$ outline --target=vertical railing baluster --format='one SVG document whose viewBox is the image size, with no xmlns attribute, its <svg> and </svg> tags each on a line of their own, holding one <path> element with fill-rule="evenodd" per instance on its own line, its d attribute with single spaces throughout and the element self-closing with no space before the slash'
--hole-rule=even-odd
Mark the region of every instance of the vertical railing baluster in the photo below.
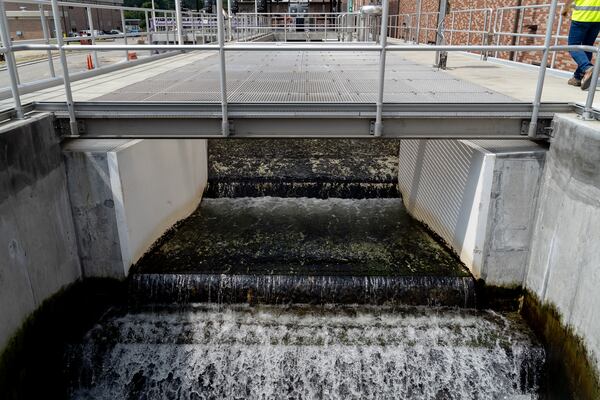
<svg viewBox="0 0 600 400">
<path fill-rule="evenodd" d="M 594 118 L 592 114 L 594 96 L 596 91 L 599 74 L 600 68 L 600 47 L 596 53 L 596 61 L 593 68 L 593 72 L 590 85 L 588 91 L 586 102 L 584 110 L 582 117 L 585 120 L 593 120 Z"/>
<path fill-rule="evenodd" d="M 149 20 L 149 14 L 147 10 L 145 12 L 146 34 L 146 40 L 149 45 L 152 44 L 150 29 Z M 152 52 L 153 51 L 150 51 L 150 55 Z"/>
<path fill-rule="evenodd" d="M 389 9 L 389 0 L 383 0 L 382 3 L 383 7 L 381 21 L 380 44 L 381 47 L 380 52 L 379 75 L 378 88 L 378 94 L 376 106 L 376 117 L 374 129 L 374 134 L 377 138 L 382 135 L 383 131 L 382 115 L 383 111 L 384 89 L 386 58 L 387 36 L 388 17 Z"/>
<path fill-rule="evenodd" d="M 181 6 L 181 0 L 175 0 L 175 15 L 177 34 L 177 44 L 181 45 L 184 44 L 183 31 L 182 25 Z"/>
<path fill-rule="evenodd" d="M 13 98 L 17 119 L 24 119 L 24 114 L 22 106 L 18 87 L 17 70 L 15 60 L 12 56 L 12 44 L 8 22 L 3 1 L 0 1 L 0 33 L 3 47 L 6 48 L 5 58 L 7 69 L 9 73 L 11 92 Z"/>
<path fill-rule="evenodd" d="M 537 125 L 540 105 L 547 65 L 549 52 L 550 44 L 552 38 L 553 26 L 558 0 L 552 0 L 547 22 L 543 56 L 540 64 L 538 77 L 531 118 L 528 135 L 531 139 L 537 137 Z"/>
<path fill-rule="evenodd" d="M 226 70 L 226 65 L 224 45 L 224 27 L 222 1 L 217 0 L 217 27 L 219 51 L 220 80 L 221 96 L 222 120 L 222 136 L 229 136 L 229 127 L 227 107 L 228 106 L 227 99 Z"/>
<path fill-rule="evenodd" d="M 87 16 L 89 29 L 90 30 L 91 40 L 92 45 L 96 45 L 96 40 L 92 16 L 92 11 L 91 7 L 86 7 Z M 99 62 L 97 54 L 98 53 L 94 50 L 92 53 L 93 60 L 94 64 L 94 68 L 98 68 L 99 66 Z"/>
<path fill-rule="evenodd" d="M 120 15 L 121 19 L 122 31 L 124 39 L 124 44 L 127 45 L 128 43 L 127 35 L 125 25 L 124 9 L 120 9 Z M 125 60 L 128 61 L 129 61 L 129 51 L 127 50 L 125 50 Z"/>
<path fill-rule="evenodd" d="M 42 28 L 44 38 L 44 42 L 47 46 L 50 44 L 50 35 L 46 17 L 45 10 L 44 6 L 40 4 L 39 6 L 40 16 L 40 20 Z M 47 54 L 49 69 L 51 77 L 56 77 L 56 74 L 53 61 L 52 54 L 51 50 L 47 50 Z"/>
<path fill-rule="evenodd" d="M 64 46 L 63 32 L 62 31 L 60 13 L 58 4 L 58 0 L 51 0 L 54 25 L 56 34 L 57 45 L 58 45 L 63 77 L 67 109 L 68 111 L 71 135 L 76 136 L 78 135 L 78 131 L 77 122 L 75 116 L 74 105 L 71 88 L 71 84 L 69 74 L 66 53 Z"/>
</svg>

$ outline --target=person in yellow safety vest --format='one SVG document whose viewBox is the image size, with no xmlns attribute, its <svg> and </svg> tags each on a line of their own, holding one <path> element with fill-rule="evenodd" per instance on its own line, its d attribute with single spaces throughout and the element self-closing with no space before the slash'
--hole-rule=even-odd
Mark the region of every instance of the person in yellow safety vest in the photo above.
<svg viewBox="0 0 600 400">
<path fill-rule="evenodd" d="M 571 23 L 569 31 L 568 40 L 568 45 L 584 45 L 593 46 L 600 30 L 600 0 L 567 0 L 561 15 L 566 16 L 572 7 Z M 590 85 L 593 69 L 592 58 L 593 52 L 577 51 L 570 51 L 570 54 L 578 66 L 573 76 L 567 83 L 574 86 L 580 86 L 582 90 L 587 90 Z"/>
</svg>

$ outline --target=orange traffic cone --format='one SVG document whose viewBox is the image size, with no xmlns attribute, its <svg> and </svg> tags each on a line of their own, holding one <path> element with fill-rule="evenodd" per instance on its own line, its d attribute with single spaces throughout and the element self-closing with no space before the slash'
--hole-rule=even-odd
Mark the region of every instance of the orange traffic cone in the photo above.
<svg viewBox="0 0 600 400">
<path fill-rule="evenodd" d="M 137 60 L 137 56 L 136 52 L 128 52 L 128 60 Z"/>
<path fill-rule="evenodd" d="M 94 69 L 94 66 L 91 54 L 88 54 L 87 57 L 87 69 L 90 70 Z"/>
</svg>

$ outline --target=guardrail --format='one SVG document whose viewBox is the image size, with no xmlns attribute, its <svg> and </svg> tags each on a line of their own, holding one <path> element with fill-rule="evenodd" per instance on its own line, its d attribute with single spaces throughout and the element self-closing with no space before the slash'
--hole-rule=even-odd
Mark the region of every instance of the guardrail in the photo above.
<svg viewBox="0 0 600 400">
<path fill-rule="evenodd" d="M 383 132 L 382 121 L 386 52 L 420 51 L 441 52 L 470 51 L 492 52 L 505 51 L 526 51 L 543 53 L 537 83 L 535 96 L 532 102 L 531 120 L 529 126 L 529 137 L 536 138 L 539 109 L 549 54 L 561 51 L 578 50 L 593 52 L 600 57 L 600 48 L 591 46 L 560 46 L 552 44 L 553 24 L 557 6 L 557 0 L 552 1 L 543 45 L 435 45 L 431 46 L 413 45 L 391 46 L 386 43 L 389 32 L 389 7 L 388 0 L 383 0 L 383 8 L 379 31 L 379 41 L 375 43 L 347 43 L 324 44 L 306 43 L 302 44 L 246 43 L 225 44 L 226 26 L 234 21 L 230 20 L 226 24 L 221 2 L 217 2 L 217 44 L 183 44 L 183 36 L 181 12 L 176 16 L 177 44 L 165 44 L 137 45 L 127 43 L 127 34 L 123 35 L 126 43 L 110 45 L 96 44 L 93 35 L 90 43 L 77 46 L 68 46 L 62 32 L 59 13 L 59 2 L 55 0 L 28 1 L 42 5 L 51 4 L 57 43 L 52 45 L 46 37 L 44 43 L 13 43 L 9 35 L 7 18 L 4 6 L 4 2 L 0 1 L 0 34 L 3 46 L 0 51 L 7 55 L 6 59 L 11 82 L 11 90 L 17 117 L 25 118 L 20 98 L 17 68 L 14 58 L 14 52 L 28 50 L 59 51 L 63 73 L 63 81 L 71 131 L 72 135 L 78 135 L 78 130 L 66 54 L 75 51 L 99 51 L 122 50 L 126 52 L 132 50 L 154 50 L 216 51 L 219 55 L 219 76 L 221 96 L 222 132 L 224 136 L 229 135 L 229 130 L 225 52 L 237 51 L 367 51 L 379 53 L 379 67 L 374 136 L 381 136 Z M 596 63 L 583 114 L 585 119 L 593 119 L 592 106 L 600 67 L 600 63 Z M 150 9 L 136 9 L 121 7 L 121 16 L 125 10 L 143 11 L 146 15 L 158 11 Z M 62 3 L 70 6 L 74 3 Z"/>
</svg>

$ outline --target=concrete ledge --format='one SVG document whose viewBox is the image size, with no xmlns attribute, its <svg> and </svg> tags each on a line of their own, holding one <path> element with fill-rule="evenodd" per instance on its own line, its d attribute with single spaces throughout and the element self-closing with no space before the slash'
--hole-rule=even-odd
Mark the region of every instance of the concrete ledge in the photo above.
<svg viewBox="0 0 600 400">
<path fill-rule="evenodd" d="M 52 118 L 49 114 L 39 114 L 32 118 L 5 126 L 0 132 L 0 244 L 0 331 L 0 351 L 28 316 L 44 301 L 65 286 L 79 279 L 81 274 L 67 189 L 65 171 L 60 154 L 59 140 L 53 129 Z"/>
<path fill-rule="evenodd" d="M 190 214 L 199 204 L 207 179 L 206 140 L 93 140 L 79 139 L 67 143 L 64 147 L 72 206 L 83 270 L 86 277 L 104 277 L 125 278 L 129 269 L 162 234 L 176 222 Z"/>
<path fill-rule="evenodd" d="M 399 186 L 407 209 L 413 216 L 426 224 L 452 247 L 476 278 L 485 280 L 488 285 L 514 287 L 522 284 L 526 268 L 531 230 L 537 195 L 546 149 L 527 141 L 509 141 L 487 140 L 478 141 L 402 140 L 400 146 Z"/>
<path fill-rule="evenodd" d="M 554 122 L 554 136 L 547 159 L 540 191 L 538 212 L 535 223 L 526 284 L 543 306 L 552 306 L 567 329 L 572 329 L 574 334 L 581 337 L 599 376 L 598 362 L 600 355 L 600 320 L 597 315 L 600 305 L 600 254 L 599 250 L 600 236 L 600 123 L 583 121 L 573 115 L 556 115 Z"/>
</svg>

